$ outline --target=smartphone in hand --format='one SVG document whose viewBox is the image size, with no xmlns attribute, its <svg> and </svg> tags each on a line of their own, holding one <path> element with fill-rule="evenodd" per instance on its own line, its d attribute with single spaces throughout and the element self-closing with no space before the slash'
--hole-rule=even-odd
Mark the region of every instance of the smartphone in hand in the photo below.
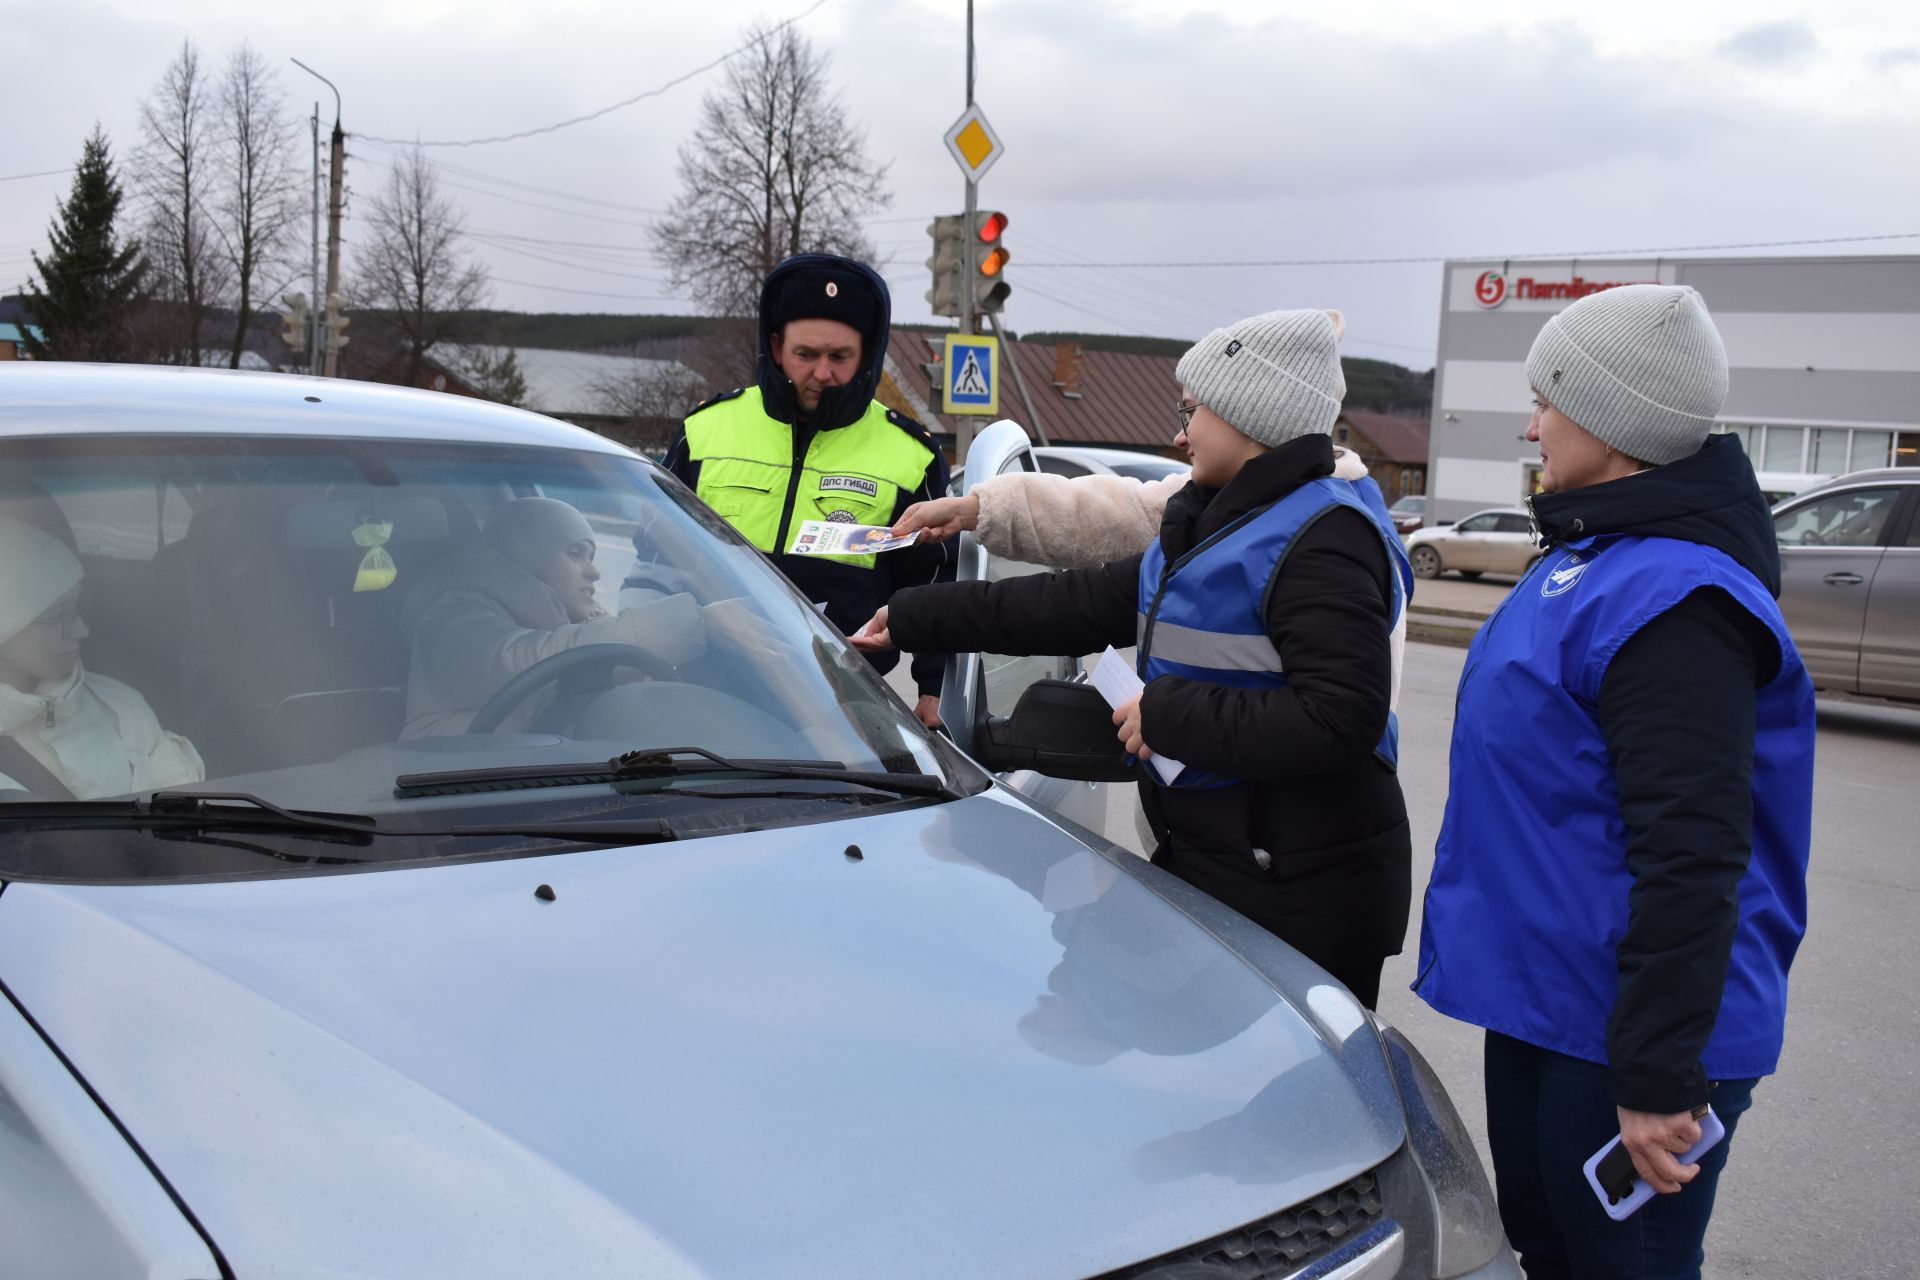
<svg viewBox="0 0 1920 1280">
<path fill-rule="evenodd" d="M 1586 1161 L 1583 1167 L 1588 1181 L 1606 1213 L 1615 1221 L 1624 1221 L 1656 1194 L 1652 1186 L 1638 1177 L 1629 1152 L 1617 1136 Z M 1691 1164 L 1725 1137 L 1725 1128 L 1708 1106 L 1698 1118 L 1701 1130 L 1700 1140 L 1677 1157 L 1679 1164 Z"/>
</svg>

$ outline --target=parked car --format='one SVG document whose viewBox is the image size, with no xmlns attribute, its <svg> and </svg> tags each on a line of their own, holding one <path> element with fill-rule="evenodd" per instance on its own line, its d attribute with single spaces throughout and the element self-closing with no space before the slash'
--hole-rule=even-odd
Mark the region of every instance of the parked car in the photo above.
<svg viewBox="0 0 1920 1280">
<path fill-rule="evenodd" d="M 1406 495 L 1396 500 L 1389 508 L 1396 530 L 1403 536 L 1420 529 L 1424 523 L 1427 499 L 1425 495 Z"/>
<path fill-rule="evenodd" d="M 1823 485 L 1834 479 L 1833 475 L 1807 473 L 1756 471 L 1756 480 L 1769 503 L 1777 504 L 1817 486 Z"/>
<path fill-rule="evenodd" d="M 1920 701 L 1920 468 L 1883 468 L 1847 474 L 1776 505 L 1773 518 L 1782 562 L 1781 608 L 1815 686 L 1836 691 Z"/>
<path fill-rule="evenodd" d="M 539 416 L 463 397 L 268 374 L 27 363 L 0 367 L 0 514 L 69 543 L 84 569 L 78 617 L 61 619 L 88 670 L 137 690 L 206 760 L 208 779 L 135 795 L 60 800 L 15 789 L 0 804 L 0 1271 L 39 1278 L 591 1277 L 976 1280 L 980 1277 L 1517 1277 L 1477 1155 L 1439 1081 L 1408 1042 L 1273 935 L 994 779 L 1023 764 L 1086 780 L 1127 774 L 1096 694 L 1072 682 L 1000 683 L 976 660 L 954 659 L 942 705 L 961 747 L 925 730 L 805 598 L 676 480 L 612 441 Z M 527 495 L 565 499 L 594 528 L 607 607 L 636 556 L 703 602 L 738 601 L 787 651 L 710 646 L 677 666 L 629 645 L 568 648 L 504 681 L 463 734 L 403 740 L 410 595 L 472 549 L 490 511 Z M 973 455 L 978 474 L 1034 464 L 1021 443 L 990 429 Z"/>
<path fill-rule="evenodd" d="M 1489 509 L 1477 512 L 1451 525 L 1419 529 L 1407 539 L 1407 549 L 1415 574 L 1422 578 L 1435 578 L 1444 572 L 1457 572 L 1464 578 L 1475 579 L 1485 572 L 1517 575 L 1525 572 L 1542 552 L 1535 539 L 1530 513 L 1523 507 Z"/>
<path fill-rule="evenodd" d="M 1176 473 L 1185 474 L 1191 469 L 1188 463 L 1145 451 L 1057 446 L 1028 446 L 1038 471 L 1071 477 L 1093 474 L 1117 474 L 1144 481 L 1154 481 Z M 964 492 L 965 466 L 953 469 L 954 493 Z"/>
</svg>

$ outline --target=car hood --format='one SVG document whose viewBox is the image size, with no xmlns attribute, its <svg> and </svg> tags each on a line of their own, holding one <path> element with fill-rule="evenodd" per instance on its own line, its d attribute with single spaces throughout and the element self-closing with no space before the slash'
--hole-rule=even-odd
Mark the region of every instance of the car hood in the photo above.
<svg viewBox="0 0 1920 1280">
<path fill-rule="evenodd" d="M 0 895 L 0 977 L 195 1215 L 236 1274 L 247 1277 L 879 1277 L 1088 1276 L 1260 1219 L 1375 1165 L 1400 1145 L 1403 1123 L 1375 1035 L 1345 992 L 1254 927 L 1133 857 L 1095 851 L 996 790 L 964 801 L 849 820 L 663 845 L 353 874 L 136 887 L 9 884 Z"/>
</svg>

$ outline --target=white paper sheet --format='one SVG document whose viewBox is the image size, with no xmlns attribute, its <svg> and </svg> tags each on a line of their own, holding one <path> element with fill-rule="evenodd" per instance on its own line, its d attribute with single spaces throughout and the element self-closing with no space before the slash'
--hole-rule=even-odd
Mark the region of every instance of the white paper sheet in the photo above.
<svg viewBox="0 0 1920 1280">
<path fill-rule="evenodd" d="M 1142 693 L 1144 685 L 1134 668 L 1119 656 L 1113 647 L 1108 645 L 1089 674 L 1089 681 L 1116 710 Z M 1148 761 L 1163 782 L 1170 785 L 1184 768 L 1182 763 L 1156 753 Z"/>
</svg>

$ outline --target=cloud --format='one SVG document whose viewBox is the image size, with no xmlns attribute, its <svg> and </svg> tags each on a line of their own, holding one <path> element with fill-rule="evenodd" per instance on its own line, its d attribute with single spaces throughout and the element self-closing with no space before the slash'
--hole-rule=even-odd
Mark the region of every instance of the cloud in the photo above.
<svg viewBox="0 0 1920 1280">
<path fill-rule="evenodd" d="M 1910 66 L 1920 65 L 1920 45 L 1883 50 L 1872 59 L 1874 68 L 1881 72 L 1890 72 Z"/>
<path fill-rule="evenodd" d="M 1819 39 L 1804 21 L 1787 20 L 1750 26 L 1738 32 L 1719 46 L 1716 52 L 1731 60 L 1754 68 L 1778 68 L 1804 63 L 1819 51 Z"/>
</svg>

